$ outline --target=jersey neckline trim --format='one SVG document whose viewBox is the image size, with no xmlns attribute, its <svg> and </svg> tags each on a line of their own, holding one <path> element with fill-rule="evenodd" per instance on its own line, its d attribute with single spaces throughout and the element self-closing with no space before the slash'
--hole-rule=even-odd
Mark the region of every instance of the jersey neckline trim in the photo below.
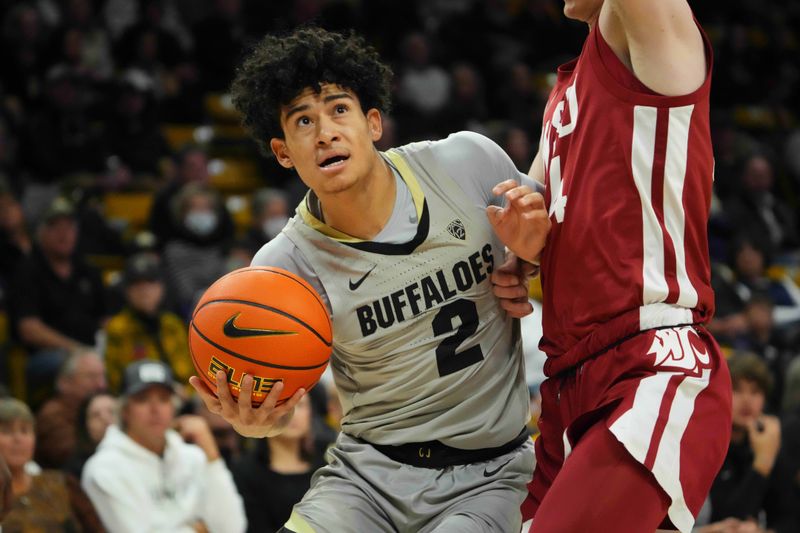
<svg viewBox="0 0 800 533">
<path fill-rule="evenodd" d="M 397 172 L 408 188 L 415 206 L 418 222 L 417 231 L 413 239 L 405 243 L 387 243 L 365 240 L 350 235 L 329 226 L 315 214 L 309 202 L 318 200 L 313 191 L 309 191 L 304 200 L 298 207 L 298 212 L 306 225 L 324 235 L 340 243 L 359 250 L 387 255 L 407 255 L 414 251 L 428 236 L 430 223 L 428 208 L 424 193 L 414 172 L 401 154 L 395 148 L 380 154 L 392 168 Z"/>
</svg>

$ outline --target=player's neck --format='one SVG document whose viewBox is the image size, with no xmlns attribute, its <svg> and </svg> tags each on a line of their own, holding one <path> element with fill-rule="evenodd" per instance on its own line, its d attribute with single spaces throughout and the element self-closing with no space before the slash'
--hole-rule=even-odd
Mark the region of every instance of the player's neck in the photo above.
<svg viewBox="0 0 800 533">
<path fill-rule="evenodd" d="M 376 236 L 387 224 L 394 208 L 396 192 L 396 183 L 390 167 L 376 150 L 374 154 L 375 160 L 368 176 L 352 187 L 342 192 L 319 197 L 324 220 L 327 225 L 346 234 L 360 239 L 369 240 Z"/>
</svg>

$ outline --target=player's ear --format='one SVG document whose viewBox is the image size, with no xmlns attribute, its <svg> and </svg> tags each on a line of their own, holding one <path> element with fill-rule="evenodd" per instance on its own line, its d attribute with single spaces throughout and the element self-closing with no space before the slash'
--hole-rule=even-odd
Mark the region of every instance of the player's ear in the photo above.
<svg viewBox="0 0 800 533">
<path fill-rule="evenodd" d="M 289 169 L 294 167 L 294 164 L 290 157 L 284 140 L 279 138 L 272 138 L 269 142 L 270 147 L 273 153 L 274 153 L 279 164 L 285 168 Z"/>
<path fill-rule="evenodd" d="M 380 111 L 374 108 L 367 111 L 366 116 L 371 137 L 374 143 L 381 139 L 383 131 L 382 118 Z"/>
</svg>

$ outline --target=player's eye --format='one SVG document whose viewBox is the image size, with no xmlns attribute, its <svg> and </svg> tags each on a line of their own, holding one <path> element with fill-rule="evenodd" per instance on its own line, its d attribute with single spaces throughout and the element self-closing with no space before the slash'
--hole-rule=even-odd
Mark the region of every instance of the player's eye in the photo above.
<svg viewBox="0 0 800 533">
<path fill-rule="evenodd" d="M 335 107 L 335 112 L 338 114 L 346 113 L 348 110 L 348 106 L 345 104 L 337 104 Z"/>
<path fill-rule="evenodd" d="M 301 126 L 306 126 L 311 124 L 311 120 L 306 116 L 302 116 L 297 119 L 296 125 Z"/>
</svg>

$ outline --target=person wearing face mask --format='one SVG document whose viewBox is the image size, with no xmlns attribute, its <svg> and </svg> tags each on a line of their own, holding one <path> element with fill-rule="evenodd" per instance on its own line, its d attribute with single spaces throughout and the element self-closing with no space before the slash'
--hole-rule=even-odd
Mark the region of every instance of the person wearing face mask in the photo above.
<svg viewBox="0 0 800 533">
<path fill-rule="evenodd" d="M 252 209 L 251 224 L 244 238 L 245 245 L 252 250 L 254 254 L 265 244 L 277 236 L 281 231 L 288 221 L 290 212 L 288 195 L 285 191 L 273 188 L 264 188 L 254 194 L 252 202 Z"/>
<path fill-rule="evenodd" d="M 178 229 L 175 238 L 165 244 L 163 255 L 168 282 L 174 290 L 178 312 L 187 317 L 200 294 L 225 271 L 225 250 L 229 244 L 228 240 L 233 233 L 233 229 L 227 227 L 226 219 L 230 221 L 230 216 L 216 193 L 206 186 L 198 184 L 189 184 L 175 197 L 172 206 L 173 222 Z"/>
</svg>

